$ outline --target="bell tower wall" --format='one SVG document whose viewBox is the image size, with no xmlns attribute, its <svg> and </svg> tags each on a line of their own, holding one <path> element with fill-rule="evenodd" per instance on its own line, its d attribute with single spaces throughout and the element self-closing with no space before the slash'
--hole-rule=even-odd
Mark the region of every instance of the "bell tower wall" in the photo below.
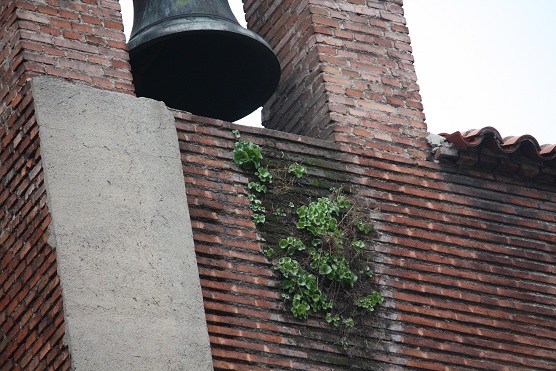
<svg viewBox="0 0 556 371">
<path fill-rule="evenodd" d="M 277 54 L 283 70 L 281 83 L 274 95 L 265 106 L 263 112 L 263 125 L 268 128 L 337 142 L 365 149 L 379 149 L 381 153 L 425 159 L 429 148 L 426 142 L 427 131 L 413 60 L 411 45 L 401 0 L 356 1 L 352 0 L 291 0 L 278 2 L 270 0 L 244 0 L 244 6 L 249 27 L 267 40 Z"/>
</svg>

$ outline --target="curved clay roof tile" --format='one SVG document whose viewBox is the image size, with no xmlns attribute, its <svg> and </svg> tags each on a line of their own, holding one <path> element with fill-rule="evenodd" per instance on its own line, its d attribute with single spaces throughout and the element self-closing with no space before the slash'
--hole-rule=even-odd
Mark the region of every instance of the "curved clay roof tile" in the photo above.
<svg viewBox="0 0 556 371">
<path fill-rule="evenodd" d="M 465 150 L 483 145 L 494 152 L 506 154 L 512 154 L 519 151 L 531 159 L 539 161 L 548 161 L 556 158 L 556 144 L 552 144 L 540 146 L 537 140 L 532 135 L 511 136 L 503 138 L 495 128 L 491 127 L 485 127 L 481 129 L 474 129 L 462 132 L 458 131 L 451 134 L 443 133 L 439 135 L 445 137 L 448 142 L 453 144 L 457 149 Z"/>
</svg>

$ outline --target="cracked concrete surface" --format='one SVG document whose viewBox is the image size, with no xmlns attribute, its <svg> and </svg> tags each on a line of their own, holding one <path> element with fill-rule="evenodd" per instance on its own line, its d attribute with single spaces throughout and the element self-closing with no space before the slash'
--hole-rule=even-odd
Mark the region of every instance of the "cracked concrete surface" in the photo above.
<svg viewBox="0 0 556 371">
<path fill-rule="evenodd" d="M 209 341 L 195 256 L 176 132 L 173 116 L 161 102 L 101 90 L 48 77 L 33 78 L 32 88 L 38 122 L 48 204 L 52 218 L 49 241 L 56 250 L 63 294 L 66 325 L 65 343 L 69 344 L 74 370 L 201 370 L 212 369 Z"/>
</svg>

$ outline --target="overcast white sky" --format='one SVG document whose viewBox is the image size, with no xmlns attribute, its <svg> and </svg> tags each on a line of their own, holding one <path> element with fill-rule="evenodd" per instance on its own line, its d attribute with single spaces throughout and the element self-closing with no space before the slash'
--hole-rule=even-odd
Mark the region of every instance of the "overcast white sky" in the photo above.
<svg viewBox="0 0 556 371">
<path fill-rule="evenodd" d="M 556 0 L 404 0 L 404 7 L 413 47 L 413 53 L 429 131 L 433 133 L 449 132 L 493 126 L 504 136 L 530 134 L 541 144 L 556 143 L 556 41 L 554 17 L 556 13 Z M 132 0 L 120 0 L 127 36 L 131 30 L 133 17 Z M 239 22 L 244 22 L 241 0 L 228 0 Z M 256 112 L 239 122 L 248 125 L 260 125 L 260 113 Z"/>
</svg>

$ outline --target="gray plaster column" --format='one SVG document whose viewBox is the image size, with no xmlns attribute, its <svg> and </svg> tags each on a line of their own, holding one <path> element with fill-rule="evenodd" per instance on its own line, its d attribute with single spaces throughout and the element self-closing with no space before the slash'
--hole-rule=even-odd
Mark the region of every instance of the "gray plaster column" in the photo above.
<svg viewBox="0 0 556 371">
<path fill-rule="evenodd" d="M 212 370 L 211 353 L 194 248 L 174 118 L 162 102 L 101 90 L 48 77 L 33 78 L 32 87 L 39 130 L 48 204 L 52 219 L 50 227 L 50 242 L 56 250 L 63 295 L 66 330 L 65 342 L 69 344 L 74 370 Z"/>
</svg>

